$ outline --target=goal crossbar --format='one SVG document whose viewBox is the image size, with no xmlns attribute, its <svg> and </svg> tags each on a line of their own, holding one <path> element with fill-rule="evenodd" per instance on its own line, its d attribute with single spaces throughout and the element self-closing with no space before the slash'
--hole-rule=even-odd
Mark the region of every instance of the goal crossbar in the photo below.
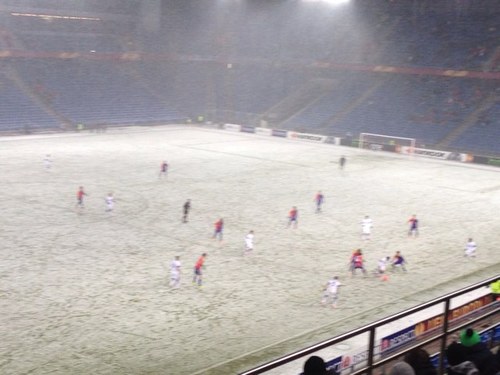
<svg viewBox="0 0 500 375">
<path fill-rule="evenodd" d="M 379 134 L 369 133 L 360 133 L 359 140 L 358 148 L 374 148 L 370 146 L 377 145 L 386 145 L 397 146 L 410 147 L 410 149 L 415 149 L 416 139 L 414 138 L 403 137 Z"/>
</svg>

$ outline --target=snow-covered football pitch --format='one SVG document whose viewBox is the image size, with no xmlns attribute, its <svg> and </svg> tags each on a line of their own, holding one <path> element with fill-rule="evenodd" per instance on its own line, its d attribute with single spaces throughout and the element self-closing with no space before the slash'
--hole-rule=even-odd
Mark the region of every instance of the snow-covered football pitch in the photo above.
<svg viewBox="0 0 500 375">
<path fill-rule="evenodd" d="M 0 139 L 1 262 L 0 267 L 0 374 L 232 374 L 495 275 L 500 271 L 500 215 L 500 169 L 397 155 L 211 129 L 172 126 L 168 127 L 112 129 L 103 134 L 89 133 L 4 137 Z M 376 268 L 377 259 L 401 251 L 408 261 L 408 272 L 391 272 L 386 283 L 373 276 L 348 275 L 348 261 L 353 249 L 362 247 L 369 272 Z M 337 310 L 321 306 L 322 286 L 335 274 L 343 284 Z M 191 284 L 193 265 L 202 252 L 208 253 L 202 289 Z M 169 288 L 169 264 L 177 254 L 182 262 L 181 287 Z M 415 213 L 420 221 L 420 238 L 407 238 L 407 219 Z M 360 222 L 368 214 L 373 220 L 372 240 L 362 242 Z M 214 221 L 225 218 L 224 241 L 211 239 Z M 254 254 L 244 255 L 244 237 L 250 229 L 255 231 Z M 478 245 L 476 259 L 464 258 L 464 245 L 470 236 Z M 287 228 L 287 214 L 293 205 L 299 209 L 298 229 Z M 322 213 L 316 213 L 313 199 L 319 189 L 326 195 Z M 84 210 L 76 208 L 76 191 L 82 185 L 86 191 Z M 188 223 L 182 223 L 182 207 L 187 198 L 193 202 Z M 106 212 L 105 196 L 112 191 L 116 200 L 114 212 Z M 160 163 L 165 160 L 171 165 L 167 178 L 159 178 Z M 336 163 L 341 155 L 347 155 L 347 165 L 342 171 Z M 49 154 L 53 164 L 47 169 L 42 160 Z"/>
</svg>

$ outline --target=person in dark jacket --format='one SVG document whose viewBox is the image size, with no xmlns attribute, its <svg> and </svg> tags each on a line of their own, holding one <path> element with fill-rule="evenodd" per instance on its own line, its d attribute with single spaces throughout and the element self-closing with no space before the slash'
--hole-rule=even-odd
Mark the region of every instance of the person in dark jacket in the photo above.
<svg viewBox="0 0 500 375">
<path fill-rule="evenodd" d="M 460 343 L 454 342 L 449 345 L 446 350 L 446 355 L 448 363 L 448 367 L 446 371 L 447 375 L 479 375 L 479 372 L 475 364 L 466 358 L 466 347 Z"/>
<path fill-rule="evenodd" d="M 496 355 L 497 364 L 500 368 L 500 347 L 498 347 Z"/>
<path fill-rule="evenodd" d="M 493 353 L 487 348 L 486 344 L 482 343 L 479 334 L 471 328 L 468 328 L 460 333 L 460 342 L 466 349 L 466 358 L 474 363 L 478 369 L 481 375 L 496 375 L 499 370 L 497 361 Z"/>
<path fill-rule="evenodd" d="M 427 351 L 421 348 L 416 348 L 405 354 L 404 361 L 410 365 L 414 370 L 416 375 L 437 375 L 437 371 L 435 367 L 431 363 L 430 357 Z"/>
<path fill-rule="evenodd" d="M 304 370 L 303 375 L 338 375 L 338 373 L 333 370 L 327 370 L 327 365 L 321 357 L 316 356 L 312 356 L 307 359 L 304 365 Z"/>
<path fill-rule="evenodd" d="M 326 375 L 327 373 L 326 366 L 324 360 L 320 357 L 316 356 L 312 356 L 305 362 L 304 366 L 304 370 L 303 374 L 306 375 Z"/>
</svg>

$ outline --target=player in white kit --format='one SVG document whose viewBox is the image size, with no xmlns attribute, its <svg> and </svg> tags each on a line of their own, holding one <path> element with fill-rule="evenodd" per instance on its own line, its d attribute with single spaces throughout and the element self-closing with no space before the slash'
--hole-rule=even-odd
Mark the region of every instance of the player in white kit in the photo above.
<svg viewBox="0 0 500 375">
<path fill-rule="evenodd" d="M 367 214 L 361 222 L 362 231 L 362 235 L 361 236 L 362 240 L 370 240 L 371 232 L 371 230 L 373 226 L 373 222 L 371 218 L 370 218 Z"/>
<path fill-rule="evenodd" d="M 466 242 L 465 251 L 465 256 L 468 257 L 474 257 L 476 256 L 476 252 L 477 246 L 475 242 L 474 242 L 472 238 L 469 238 L 467 244 Z"/>
<path fill-rule="evenodd" d="M 253 250 L 254 231 L 252 230 L 250 230 L 248 234 L 245 237 L 245 254 L 250 254 Z"/>
<path fill-rule="evenodd" d="M 110 212 L 113 211 L 114 205 L 114 198 L 112 193 L 108 193 L 107 197 L 105 198 L 106 208 L 106 212 Z"/>
<path fill-rule="evenodd" d="M 388 256 L 383 258 L 382 258 L 378 261 L 377 272 L 380 276 L 386 273 L 387 265 L 390 261 L 390 256 Z"/>
<path fill-rule="evenodd" d="M 342 285 L 339 281 L 337 276 L 336 276 L 329 280 L 324 289 L 324 292 L 323 297 L 321 303 L 326 306 L 329 302 L 330 303 L 332 308 L 336 308 L 337 306 L 338 294 L 338 288 Z"/>
<path fill-rule="evenodd" d="M 180 271 L 181 267 L 180 256 L 175 256 L 174 260 L 171 262 L 170 269 L 170 286 L 176 288 L 180 287 Z"/>
<path fill-rule="evenodd" d="M 49 154 L 47 154 L 44 159 L 44 161 L 43 159 L 44 165 L 46 169 L 47 170 L 49 170 L 50 169 L 52 164 L 51 155 Z"/>
</svg>

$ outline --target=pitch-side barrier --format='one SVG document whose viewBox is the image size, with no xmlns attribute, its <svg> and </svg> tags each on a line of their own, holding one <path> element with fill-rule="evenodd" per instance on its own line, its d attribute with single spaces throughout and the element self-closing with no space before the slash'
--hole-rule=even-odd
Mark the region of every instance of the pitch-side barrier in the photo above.
<svg viewBox="0 0 500 375">
<path fill-rule="evenodd" d="M 372 140 L 363 142 L 363 148 L 375 151 L 384 151 L 420 157 L 436 159 L 495 166 L 500 167 L 500 157 L 495 157 L 479 155 L 468 153 L 439 150 L 408 146 L 395 143 L 384 143 Z M 239 132 L 251 133 L 264 136 L 272 136 L 290 139 L 291 140 L 318 143 L 324 143 L 354 147 L 359 147 L 359 141 L 337 137 L 278 129 L 274 129 L 259 127 L 255 127 L 237 124 L 227 124 L 222 125 L 225 130 Z M 399 137 L 393 137 L 395 140 Z"/>
</svg>

